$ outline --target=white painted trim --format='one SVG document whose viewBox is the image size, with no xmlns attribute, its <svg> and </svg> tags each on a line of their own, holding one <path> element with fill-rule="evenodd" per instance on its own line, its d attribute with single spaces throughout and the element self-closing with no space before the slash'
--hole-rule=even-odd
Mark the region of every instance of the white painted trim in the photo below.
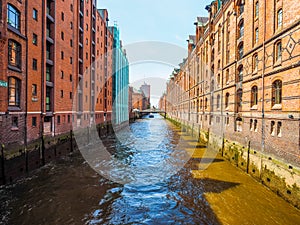
<svg viewBox="0 0 300 225">
<path fill-rule="evenodd" d="M 27 114 L 41 114 L 43 112 L 27 112 Z"/>
</svg>

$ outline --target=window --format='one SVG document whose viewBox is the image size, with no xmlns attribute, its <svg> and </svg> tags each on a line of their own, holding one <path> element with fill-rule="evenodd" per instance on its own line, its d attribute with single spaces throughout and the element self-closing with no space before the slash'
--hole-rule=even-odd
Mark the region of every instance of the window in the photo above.
<svg viewBox="0 0 300 225">
<path fill-rule="evenodd" d="M 228 108 L 229 104 L 229 98 L 230 94 L 227 92 L 225 96 L 225 108 Z"/>
<path fill-rule="evenodd" d="M 200 103 L 200 109 L 202 109 L 203 105 L 203 100 L 201 98 Z"/>
<path fill-rule="evenodd" d="M 209 99 L 205 98 L 205 106 L 204 106 L 206 110 L 208 107 L 208 100 Z"/>
<path fill-rule="evenodd" d="M 46 90 L 46 111 L 51 111 L 52 109 L 51 105 L 52 103 L 51 104 L 52 91 L 50 87 L 47 87 Z"/>
<path fill-rule="evenodd" d="M 243 57 L 244 51 L 243 47 L 243 43 L 240 43 L 238 47 L 238 58 L 240 61 Z"/>
<path fill-rule="evenodd" d="M 257 72 L 258 68 L 258 55 L 256 54 L 254 54 L 253 59 L 253 71 L 256 72 Z"/>
<path fill-rule="evenodd" d="M 8 85 L 9 89 L 8 88 L 9 93 L 8 94 L 9 106 L 20 106 L 20 102 L 21 86 L 21 81 L 18 79 L 13 77 L 9 77 L 8 81 Z"/>
<path fill-rule="evenodd" d="M 227 28 L 229 28 L 230 24 L 230 12 L 228 12 L 227 17 Z"/>
<path fill-rule="evenodd" d="M 61 39 L 64 40 L 64 32 L 61 32 Z"/>
<path fill-rule="evenodd" d="M 72 31 L 73 27 L 73 22 L 70 22 L 70 28 Z"/>
<path fill-rule="evenodd" d="M 239 30 L 239 38 L 243 37 L 244 35 L 244 21 L 242 20 L 239 24 L 238 26 Z"/>
<path fill-rule="evenodd" d="M 281 80 L 277 80 L 273 82 L 272 87 L 272 106 L 276 105 L 277 104 L 281 104 L 282 102 L 282 82 Z"/>
<path fill-rule="evenodd" d="M 252 107 L 258 104 L 258 88 L 257 86 L 253 86 L 251 90 L 251 107 Z"/>
<path fill-rule="evenodd" d="M 64 79 L 64 71 L 61 71 L 61 79 Z"/>
<path fill-rule="evenodd" d="M 15 7 L 10 4 L 8 4 L 7 7 L 7 21 L 8 25 L 11 25 L 9 26 L 16 28 L 14 29 L 20 30 L 20 13 Z"/>
<path fill-rule="evenodd" d="M 257 27 L 255 30 L 255 39 L 254 40 L 255 44 L 257 44 L 259 39 L 259 30 Z"/>
<path fill-rule="evenodd" d="M 32 127 L 36 127 L 37 125 L 37 117 L 32 117 Z"/>
<path fill-rule="evenodd" d="M 64 59 L 64 53 L 65 52 L 61 51 L 61 59 Z"/>
<path fill-rule="evenodd" d="M 283 13 L 282 9 L 279 9 L 277 12 L 277 21 L 276 26 L 277 24 L 277 29 L 280 29 L 282 27 L 282 23 Z"/>
<path fill-rule="evenodd" d="M 51 67 L 47 66 L 46 67 L 46 81 L 51 82 Z"/>
<path fill-rule="evenodd" d="M 73 12 L 73 4 L 70 4 L 70 11 Z"/>
<path fill-rule="evenodd" d="M 38 41 L 38 38 L 36 34 L 34 33 L 33 32 L 33 36 L 32 43 L 35 45 L 37 45 Z"/>
<path fill-rule="evenodd" d="M 57 124 L 60 124 L 61 122 L 59 114 L 57 117 Z"/>
<path fill-rule="evenodd" d="M 241 110 L 241 108 L 243 104 L 242 98 L 243 96 L 243 90 L 242 89 L 238 89 L 237 92 L 237 112 L 240 112 Z"/>
<path fill-rule="evenodd" d="M 32 94 L 33 96 L 37 96 L 37 85 L 36 84 L 32 84 Z"/>
<path fill-rule="evenodd" d="M 220 106 L 220 95 L 217 95 L 217 107 L 219 110 Z"/>
<path fill-rule="evenodd" d="M 221 84 L 221 76 L 222 75 L 218 74 L 217 79 L 218 86 L 222 85 Z"/>
<path fill-rule="evenodd" d="M 239 7 L 239 15 L 242 15 L 244 12 L 244 3 L 242 2 Z"/>
<path fill-rule="evenodd" d="M 8 53 L 9 65 L 14 66 L 20 68 L 21 68 L 21 45 L 17 42 L 13 40 L 9 40 L 8 45 Z"/>
<path fill-rule="evenodd" d="M 259 14 L 259 1 L 256 1 L 255 6 L 255 18 L 258 18 Z"/>
<path fill-rule="evenodd" d="M 278 41 L 275 45 L 275 63 L 278 62 L 280 62 L 282 57 L 282 45 L 281 41 Z"/>
<path fill-rule="evenodd" d="M 33 19 L 37 21 L 38 19 L 38 12 L 34 7 L 33 12 Z"/>
<path fill-rule="evenodd" d="M 37 59 L 33 59 L 32 62 L 32 68 L 33 70 L 37 70 Z"/>
<path fill-rule="evenodd" d="M 282 122 L 278 122 L 277 125 L 277 136 L 280 137 L 282 136 Z"/>
<path fill-rule="evenodd" d="M 237 78 L 236 82 L 240 82 L 243 81 L 243 66 L 241 66 L 243 65 L 239 66 L 238 71 Z"/>
<path fill-rule="evenodd" d="M 64 14 L 65 13 L 61 12 L 61 20 L 64 21 Z"/>
<path fill-rule="evenodd" d="M 88 24 L 86 24 L 86 31 L 88 31 Z"/>
<path fill-rule="evenodd" d="M 218 51 L 220 54 L 221 48 L 221 27 L 219 27 L 218 32 Z"/>
<path fill-rule="evenodd" d="M 253 119 L 250 119 L 250 131 L 253 131 Z"/>
<path fill-rule="evenodd" d="M 18 128 L 18 117 L 17 116 L 13 116 L 12 119 L 12 127 L 14 128 Z"/>
<path fill-rule="evenodd" d="M 70 81 L 72 81 L 72 74 L 70 74 Z"/>
<path fill-rule="evenodd" d="M 275 121 L 271 121 L 270 133 L 273 137 L 275 134 Z"/>
<path fill-rule="evenodd" d="M 256 132 L 258 131 L 257 124 L 258 126 L 258 121 L 256 120 L 254 120 L 253 130 Z"/>
<path fill-rule="evenodd" d="M 73 94 L 72 93 L 71 91 L 69 97 L 70 95 L 70 99 L 72 99 Z"/>
<path fill-rule="evenodd" d="M 64 93 L 62 89 L 61 91 L 61 95 L 60 95 L 62 99 L 64 97 Z"/>
<path fill-rule="evenodd" d="M 229 69 L 226 70 L 225 81 L 227 85 L 229 82 Z"/>
<path fill-rule="evenodd" d="M 73 60 L 71 56 L 70 58 L 70 64 L 74 63 L 73 62 Z"/>
<path fill-rule="evenodd" d="M 70 115 L 66 116 L 68 117 L 68 123 L 70 123 L 71 119 Z"/>
</svg>

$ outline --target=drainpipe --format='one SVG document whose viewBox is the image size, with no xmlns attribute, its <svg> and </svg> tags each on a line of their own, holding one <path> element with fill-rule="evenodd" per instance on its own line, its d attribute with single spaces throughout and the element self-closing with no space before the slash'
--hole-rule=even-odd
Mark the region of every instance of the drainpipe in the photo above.
<svg viewBox="0 0 300 225">
<path fill-rule="evenodd" d="M 221 146 L 222 155 L 223 157 L 224 147 L 224 128 L 225 130 L 224 122 L 226 122 L 222 119 L 224 119 L 223 111 L 224 113 L 223 104 L 223 98 L 224 90 L 223 92 L 224 84 L 223 86 L 224 70 L 223 72 L 224 64 L 224 45 L 225 41 L 224 34 L 224 26 L 225 22 L 224 15 L 223 4 L 221 9 L 222 11 L 223 22 L 222 33 L 222 53 L 221 51 L 222 59 L 222 64 L 221 69 L 222 67 L 221 76 L 221 115 L 222 121 L 221 119 L 222 125 L 222 148 Z"/>
<path fill-rule="evenodd" d="M 264 131 L 265 122 L 264 117 L 265 119 L 265 111 L 264 107 L 265 101 L 265 82 L 264 78 L 265 72 L 265 55 L 266 51 L 265 47 L 266 35 L 266 22 L 264 23 L 263 32 L 263 62 L 262 79 L 262 130 L 261 128 L 262 134 L 262 143 L 261 141 L 262 147 L 262 152 L 264 152 L 265 148 L 265 129 Z M 263 161 L 262 155 L 261 157 L 261 165 L 260 178 L 262 177 Z M 264 21 L 266 21 L 266 1 L 264 4 Z"/>
<path fill-rule="evenodd" d="M 44 97 L 45 93 L 45 78 L 44 80 L 45 72 L 45 59 L 44 61 L 45 53 L 45 45 L 44 47 L 45 41 L 45 34 L 44 36 L 45 24 L 45 1 L 42 1 L 42 31 L 41 46 L 42 50 L 41 65 L 41 107 L 40 124 L 40 128 L 41 148 L 41 153 L 40 151 L 42 161 L 42 165 L 45 165 L 45 154 L 44 149 L 45 151 L 44 138 L 43 136 L 44 132 L 44 119 L 43 115 L 44 111 L 44 105 L 45 101 Z"/>
<path fill-rule="evenodd" d="M 28 17 L 28 1 L 25 1 L 25 26 L 26 44 L 26 64 L 25 62 L 26 68 L 26 73 L 25 71 L 26 77 L 25 91 L 26 93 L 25 110 L 25 118 L 24 133 L 24 137 L 25 153 L 26 171 L 27 173 L 28 171 L 28 161 L 27 144 L 27 126 L 28 108 L 28 103 L 27 103 L 29 99 L 28 88 L 28 50 L 28 31 L 27 27 Z"/>
</svg>

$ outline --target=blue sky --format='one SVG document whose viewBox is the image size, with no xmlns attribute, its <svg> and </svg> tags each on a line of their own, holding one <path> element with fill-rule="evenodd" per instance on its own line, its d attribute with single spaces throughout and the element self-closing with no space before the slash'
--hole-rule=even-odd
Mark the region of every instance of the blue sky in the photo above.
<svg viewBox="0 0 300 225">
<path fill-rule="evenodd" d="M 125 49 L 132 49 L 135 43 L 140 42 L 150 42 L 146 51 L 152 49 L 152 43 L 149 41 L 155 41 L 173 45 L 184 50 L 185 54 L 182 55 L 182 50 L 178 55 L 178 62 L 172 64 L 163 62 L 160 60 L 155 61 L 133 62 L 130 59 L 131 52 L 128 51 L 130 66 L 130 83 L 137 89 L 139 84 L 145 80 L 151 83 L 152 77 L 165 79 L 159 83 L 160 91 L 156 91 L 155 96 L 161 95 L 165 86 L 165 84 L 171 73 L 174 67 L 176 67 L 186 55 L 188 35 L 195 34 L 195 27 L 194 23 L 197 16 L 208 16 L 208 12 L 205 10 L 205 6 L 211 3 L 212 0 L 172 0 L 102 0 L 97 0 L 98 8 L 104 8 L 108 9 L 110 22 L 111 26 L 116 21 L 120 30 L 120 33 Z M 165 50 L 155 52 L 157 55 L 166 54 Z M 140 53 L 133 52 L 142 56 L 144 49 L 140 49 Z M 158 86 L 154 83 L 150 86 Z M 154 106 L 157 100 L 153 101 Z M 174 52 L 170 53 L 174 55 Z"/>
</svg>

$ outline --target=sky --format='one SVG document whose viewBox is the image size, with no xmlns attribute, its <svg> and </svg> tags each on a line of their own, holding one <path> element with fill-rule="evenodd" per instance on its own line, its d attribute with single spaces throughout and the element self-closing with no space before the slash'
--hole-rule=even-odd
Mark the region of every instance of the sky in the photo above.
<svg viewBox="0 0 300 225">
<path fill-rule="evenodd" d="M 188 35 L 195 35 L 195 23 L 197 16 L 208 16 L 208 12 L 205 10 L 205 6 L 211 3 L 212 0 L 146 0 L 97 0 L 97 6 L 102 9 L 104 8 L 108 9 L 110 25 L 117 23 L 120 30 L 120 34 L 123 45 L 127 52 L 130 65 L 130 84 L 138 90 L 140 84 L 145 81 L 152 86 L 151 90 L 155 90 L 155 92 L 151 91 L 151 95 L 153 94 L 151 101 L 152 105 L 157 105 L 157 96 L 162 95 L 167 81 L 173 70 L 183 59 L 187 54 L 187 43 Z"/>
</svg>

